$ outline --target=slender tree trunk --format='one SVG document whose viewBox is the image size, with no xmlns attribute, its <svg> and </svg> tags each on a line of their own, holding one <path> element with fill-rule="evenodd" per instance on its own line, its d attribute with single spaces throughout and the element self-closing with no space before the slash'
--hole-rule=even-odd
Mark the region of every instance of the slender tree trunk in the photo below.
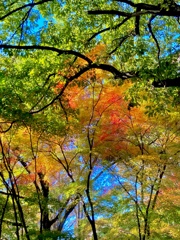
<svg viewBox="0 0 180 240">
<path fill-rule="evenodd" d="M 2 210 L 2 213 L 0 221 L 0 239 L 2 235 L 2 226 L 3 220 L 5 213 L 7 205 L 9 199 L 9 195 L 7 195 L 6 201 Z"/>
</svg>

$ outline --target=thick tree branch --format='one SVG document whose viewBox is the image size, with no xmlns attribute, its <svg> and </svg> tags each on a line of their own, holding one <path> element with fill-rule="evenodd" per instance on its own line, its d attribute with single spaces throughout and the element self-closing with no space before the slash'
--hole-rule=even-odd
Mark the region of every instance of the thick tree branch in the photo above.
<svg viewBox="0 0 180 240">
<path fill-rule="evenodd" d="M 175 13 L 175 11 L 177 15 L 180 11 L 180 6 L 173 1 L 169 3 L 168 10 L 164 8 L 163 7 L 161 4 L 156 5 L 143 3 L 135 3 L 129 0 L 114 0 L 121 3 L 125 3 L 134 8 L 139 8 L 145 10 L 154 10 L 152 11 L 156 10 L 160 12 L 161 10 L 161 12 L 165 12 L 169 14 L 174 14 L 172 15 L 173 17 Z M 165 1 L 164 2 L 165 4 Z"/>
<path fill-rule="evenodd" d="M 155 9 L 147 10 L 143 9 L 143 11 L 136 11 L 131 13 L 115 10 L 90 10 L 89 9 L 88 14 L 93 15 L 102 15 L 106 14 L 110 15 L 114 15 L 126 17 L 135 17 L 145 15 L 151 14 L 155 14 L 161 16 L 166 16 L 179 17 L 180 15 L 180 5 L 177 10 L 173 8 L 168 10 L 164 9 L 157 10 L 155 7 Z"/>
<path fill-rule="evenodd" d="M 77 204 L 79 200 L 79 199 L 78 195 L 71 204 L 70 203 L 68 207 L 68 204 L 64 209 L 64 215 L 61 220 L 59 225 L 58 228 L 59 231 L 62 231 L 64 225 L 68 217 L 72 211 L 73 211 Z M 60 214 L 59 212 L 58 216 L 58 218 Z"/>
<path fill-rule="evenodd" d="M 114 67 L 110 65 L 106 64 L 99 64 L 93 63 L 89 65 L 79 70 L 79 71 L 69 78 L 66 78 L 66 82 L 60 91 L 58 95 L 54 98 L 47 104 L 40 109 L 36 110 L 30 112 L 30 114 L 33 114 L 38 113 L 49 107 L 51 105 L 62 96 L 65 90 L 70 83 L 75 79 L 76 79 L 86 72 L 92 69 L 99 69 L 107 71 L 113 74 L 115 78 L 115 79 L 119 79 L 118 78 L 123 80 L 135 77 L 139 76 L 138 75 L 137 73 L 127 72 L 121 72 Z"/>
<path fill-rule="evenodd" d="M 127 17 L 131 17 L 132 13 L 127 13 L 122 11 L 114 10 L 90 10 L 89 9 L 88 14 L 93 15 L 101 15 L 108 14 L 120 16 Z"/>
<path fill-rule="evenodd" d="M 54 47 L 46 46 L 32 45 L 28 45 L 22 46 L 14 45 L 0 44 L 0 49 L 14 49 L 19 50 L 17 49 L 22 50 L 43 50 L 52 51 L 58 53 L 58 55 L 63 55 L 61 54 L 69 55 L 73 55 L 78 57 L 84 60 L 88 63 L 91 64 L 92 62 L 92 60 L 84 55 L 76 51 L 70 50 L 62 50 Z"/>
<path fill-rule="evenodd" d="M 88 38 L 88 42 L 90 41 L 99 34 L 108 31 L 112 29 L 116 29 L 123 25 L 125 22 L 132 18 L 135 18 L 135 31 L 136 35 L 140 35 L 140 17 L 144 15 L 148 15 L 151 14 L 152 16 L 149 21 L 148 25 L 150 33 L 156 43 L 158 50 L 158 59 L 160 55 L 160 48 L 157 40 L 152 30 L 151 25 L 152 20 L 157 16 L 166 16 L 170 17 L 170 16 L 179 18 L 180 16 L 180 6 L 176 4 L 175 6 L 173 5 L 169 6 L 168 8 L 164 8 L 159 5 L 158 6 L 146 4 L 134 4 L 133 2 L 129 1 L 120 1 L 128 4 L 131 6 L 137 8 L 134 10 L 135 11 L 130 13 L 125 11 L 111 10 L 90 10 L 89 9 L 88 14 L 93 15 L 100 15 L 104 14 L 109 15 L 116 15 L 120 17 L 126 17 L 121 23 L 117 24 L 113 27 L 109 27 L 99 31 L 93 35 L 89 40 Z"/>
<path fill-rule="evenodd" d="M 140 25 L 139 27 L 140 23 L 140 16 L 136 16 L 135 21 L 135 31 L 136 35 L 140 35 Z M 136 12 L 140 12 L 141 10 L 141 8 L 137 7 L 137 8 Z"/>
<path fill-rule="evenodd" d="M 113 74 L 115 79 L 119 79 L 118 78 L 123 80 L 131 78 L 138 77 L 138 73 L 132 72 L 122 72 L 120 71 L 116 68 L 110 65 L 106 64 L 99 64 L 93 63 L 95 64 L 91 64 L 89 67 L 89 69 L 94 69 L 92 68 L 104 70 L 109 72 Z"/>
<path fill-rule="evenodd" d="M 79 77 L 83 74 L 91 69 L 99 69 L 107 71 L 113 74 L 115 79 L 120 79 L 124 80 L 134 78 L 139 76 L 139 74 L 134 72 L 120 72 L 119 70 L 112 66 L 107 64 L 99 64 L 93 63 L 81 69 L 75 74 L 69 78 L 65 78 L 67 79 L 66 82 L 61 90 L 58 95 L 54 98 L 47 104 L 41 108 L 37 110 L 31 111 L 30 114 L 33 114 L 38 113 L 49 107 L 51 105 L 62 96 L 64 92 L 67 87 L 73 80 L 78 78 Z M 165 87 L 163 86 L 169 87 L 176 86 L 180 86 L 180 77 L 173 79 L 168 79 L 156 82 L 153 82 L 153 86 L 156 87 Z"/>
<path fill-rule="evenodd" d="M 180 87 L 180 77 L 178 77 L 173 79 L 169 79 L 158 81 L 154 81 L 152 85 L 155 87 Z"/>
</svg>

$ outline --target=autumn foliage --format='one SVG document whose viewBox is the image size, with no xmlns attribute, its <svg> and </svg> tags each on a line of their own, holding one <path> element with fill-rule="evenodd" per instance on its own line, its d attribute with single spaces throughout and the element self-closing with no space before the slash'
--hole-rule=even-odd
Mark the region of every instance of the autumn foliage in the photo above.
<svg viewBox="0 0 180 240">
<path fill-rule="evenodd" d="M 0 169 L 2 196 L 2 209 L 8 202 L 11 213 L 1 211 L 1 229 L 7 229 L 6 219 L 13 219 L 12 224 L 18 237 L 20 227 L 26 230 L 26 236 L 33 239 L 35 235 L 28 235 L 28 228 L 40 237 L 49 232 L 57 235 L 67 231 L 67 221 L 73 222 L 73 234 L 82 239 L 90 239 L 89 236 L 93 235 L 94 239 L 104 239 L 117 238 L 121 233 L 121 239 L 155 239 L 162 236 L 177 238 L 179 229 L 177 224 L 171 213 L 171 209 L 178 212 L 179 204 L 179 192 L 178 164 L 179 124 L 177 120 L 179 116 L 178 112 L 170 113 L 164 116 L 158 114 L 154 117 L 149 117 L 145 113 L 148 102 L 144 100 L 142 91 L 142 101 L 140 106 L 130 106 L 130 101 L 127 95 L 128 90 L 133 86 L 132 82 L 127 80 L 122 84 L 112 80 L 107 72 L 100 70 L 92 69 L 83 74 L 64 88 L 67 78 L 73 75 L 86 64 L 84 60 L 77 60 L 76 67 L 72 67 L 68 61 L 66 69 L 59 70 L 56 82 L 52 87 L 52 94 L 58 94 L 64 87 L 63 94 L 47 111 L 42 112 L 42 126 L 35 122 L 28 124 L 22 123 L 13 126 L 7 133 L 1 134 L 1 160 Z M 99 58 L 103 58 L 104 45 L 99 45 L 86 55 L 91 59 L 98 62 Z M 55 117 L 59 125 L 58 132 L 54 123 Z M 157 231 L 158 225 L 162 225 L 161 232 Z M 22 214 L 17 218 L 17 208 Z M 12 232 L 12 239 L 16 236 Z"/>
</svg>

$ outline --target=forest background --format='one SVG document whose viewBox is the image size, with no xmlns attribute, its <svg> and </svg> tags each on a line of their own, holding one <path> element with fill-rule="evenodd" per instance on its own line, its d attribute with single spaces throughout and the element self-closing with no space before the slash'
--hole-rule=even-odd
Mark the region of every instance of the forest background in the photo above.
<svg viewBox="0 0 180 240">
<path fill-rule="evenodd" d="M 172 239 L 180 239 L 180 176 L 179 172 L 180 164 L 180 68 L 180 2 L 171 0 L 95 0 L 91 1 L 63 0 L 8 0 L 0 2 L 0 35 L 0 159 L 0 239 L 58 239 L 99 240 L 117 239 L 121 240 Z"/>
</svg>

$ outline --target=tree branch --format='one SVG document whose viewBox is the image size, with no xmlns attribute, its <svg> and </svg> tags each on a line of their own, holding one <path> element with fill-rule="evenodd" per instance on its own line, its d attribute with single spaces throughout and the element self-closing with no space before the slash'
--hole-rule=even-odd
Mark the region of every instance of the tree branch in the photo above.
<svg viewBox="0 0 180 240">
<path fill-rule="evenodd" d="M 140 20 L 140 16 L 136 16 L 135 21 L 135 31 L 136 35 L 140 35 L 140 28 L 139 30 L 140 26 L 139 28 Z M 141 10 L 141 8 L 137 7 L 136 12 L 140 12 Z"/>
<path fill-rule="evenodd" d="M 11 15 L 14 13 L 15 13 L 22 10 L 23 9 L 29 7 L 33 8 L 34 6 L 46 3 L 47 2 L 52 1 L 54 0 L 43 0 L 36 3 L 32 3 L 34 2 L 27 4 L 26 4 L 11 11 L 4 15 L 0 17 L 0 20 L 2 20 Z"/>
<path fill-rule="evenodd" d="M 135 36 L 135 32 L 133 31 L 130 32 L 130 33 L 120 38 L 119 37 L 119 42 L 117 46 L 109 53 L 109 55 L 113 54 L 115 51 L 116 53 L 116 51 L 123 43 L 124 42 L 131 36 Z"/>
<path fill-rule="evenodd" d="M 154 81 L 152 84 L 153 86 L 158 88 L 163 87 L 180 87 L 180 77 L 178 77 L 173 79 L 169 79 L 158 81 Z"/>
<path fill-rule="evenodd" d="M 154 9 L 142 9 L 145 11 L 136 11 L 131 13 L 123 12 L 125 11 L 111 10 L 90 10 L 89 9 L 88 14 L 93 15 L 104 15 L 102 14 L 114 15 L 126 17 L 135 17 L 143 15 L 154 14 L 161 16 L 166 16 L 179 17 L 180 15 L 180 7 L 179 5 L 177 9 L 173 7 L 168 10 L 165 9 L 161 9 L 161 8 L 157 10 L 156 6 Z"/>
<path fill-rule="evenodd" d="M 104 32 L 111 30 L 111 29 L 114 30 L 118 28 L 122 25 L 131 18 L 129 17 L 127 17 L 124 19 L 118 24 L 113 27 L 109 27 L 101 30 L 95 33 L 91 36 L 92 37 L 88 39 L 87 42 L 89 42 L 98 35 Z"/>
<path fill-rule="evenodd" d="M 164 9 L 166 8 L 163 8 L 161 4 L 156 5 L 143 3 L 135 3 L 129 0 L 114 0 L 114 1 L 122 3 L 125 3 L 134 8 L 139 8 L 145 10 L 154 10 L 152 11 L 156 10 L 160 12 L 161 11 L 162 13 L 165 12 L 170 14 L 170 11 L 173 17 L 175 13 L 175 12 L 177 13 L 175 14 L 180 13 L 180 6 L 173 1 L 173 3 L 170 3 L 169 6 L 168 10 Z M 164 2 L 165 4 L 165 1 Z"/>
<path fill-rule="evenodd" d="M 92 60 L 84 55 L 76 51 L 70 50 L 62 50 L 54 47 L 48 46 L 32 45 L 28 45 L 22 46 L 14 45 L 0 44 L 0 49 L 14 49 L 19 50 L 17 49 L 22 50 L 44 50 L 56 52 L 58 53 L 58 55 L 64 54 L 66 55 L 70 54 L 68 55 L 73 55 L 78 57 L 84 60 L 88 63 L 91 64 L 92 62 Z"/>
<path fill-rule="evenodd" d="M 115 79 L 119 79 L 118 78 L 123 80 L 135 77 L 139 76 L 138 75 L 137 73 L 129 72 L 121 72 L 114 67 L 110 65 L 106 64 L 99 64 L 93 63 L 89 65 L 79 70 L 79 71 L 69 78 L 66 78 L 66 82 L 57 96 L 54 98 L 47 104 L 40 109 L 38 110 L 31 111 L 28 113 L 33 114 L 38 113 L 42 111 L 51 105 L 62 96 L 64 92 L 67 87 L 73 80 L 78 78 L 79 77 L 84 73 L 92 69 L 101 69 L 109 72 L 113 74 L 115 78 Z"/>
<path fill-rule="evenodd" d="M 13 193 L 9 192 L 0 191 L 0 195 L 1 194 L 8 196 L 12 196 L 12 194 Z M 15 195 L 20 198 L 25 198 L 23 196 Z"/>
<path fill-rule="evenodd" d="M 156 44 L 158 50 L 158 54 L 157 55 L 159 61 L 160 55 L 160 47 L 157 39 L 154 33 L 153 32 L 152 28 L 151 23 L 154 19 L 156 16 L 157 15 L 152 15 L 149 21 L 148 25 L 149 31 Z"/>
<path fill-rule="evenodd" d="M 11 122 L 9 127 L 5 130 L 3 130 L 0 126 L 0 133 L 5 133 L 9 131 L 12 127 L 15 122 L 16 124 L 16 120 L 15 120 Z"/>
<path fill-rule="evenodd" d="M 21 227 L 23 227 L 22 223 L 17 222 L 13 222 L 8 220 L 3 219 L 5 220 L 1 220 L 4 222 L 8 224 L 9 225 Z"/>
</svg>

